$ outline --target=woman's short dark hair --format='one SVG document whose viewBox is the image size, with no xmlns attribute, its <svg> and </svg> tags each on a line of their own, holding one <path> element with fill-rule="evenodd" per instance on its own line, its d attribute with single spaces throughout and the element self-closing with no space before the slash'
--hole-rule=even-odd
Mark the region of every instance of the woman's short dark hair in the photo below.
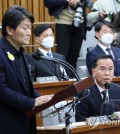
<svg viewBox="0 0 120 134">
<path fill-rule="evenodd" d="M 113 30 L 113 26 L 112 23 L 109 22 L 105 20 L 104 20 L 97 22 L 95 26 L 95 32 L 99 32 L 104 24 L 105 25 L 107 26 Z"/>
<path fill-rule="evenodd" d="M 16 6 L 10 7 L 8 8 L 2 19 L 2 34 L 3 36 L 7 36 L 7 34 L 6 27 L 9 26 L 15 30 L 16 28 L 20 23 L 22 21 L 26 18 L 28 18 L 31 22 L 32 24 L 34 22 L 34 18 L 32 14 L 26 9 L 20 6 L 14 5 Z"/>
<path fill-rule="evenodd" d="M 54 31 L 51 25 L 47 24 L 39 24 L 34 28 L 34 32 L 33 30 L 35 36 L 37 37 L 40 36 L 41 33 L 50 28 L 51 28 L 53 32 L 54 32 Z"/>
</svg>

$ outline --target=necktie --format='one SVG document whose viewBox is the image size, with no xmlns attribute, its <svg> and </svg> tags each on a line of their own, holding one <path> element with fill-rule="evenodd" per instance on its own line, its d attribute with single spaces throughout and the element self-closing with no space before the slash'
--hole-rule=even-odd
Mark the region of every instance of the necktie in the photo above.
<svg viewBox="0 0 120 134">
<path fill-rule="evenodd" d="M 109 55 L 111 56 L 114 61 L 115 61 L 115 59 L 112 53 L 111 52 L 111 48 L 107 48 L 106 50 L 107 50 Z M 116 63 L 113 64 L 115 64 L 114 66 L 114 70 L 116 73 Z"/>
<path fill-rule="evenodd" d="M 103 100 L 102 98 L 103 102 L 104 102 L 106 98 L 106 92 L 104 91 L 101 92 L 103 96 Z"/>
<path fill-rule="evenodd" d="M 51 61 L 51 64 L 53 68 L 55 71 L 56 73 L 56 68 L 55 63 Z M 48 57 L 53 58 L 53 54 L 49 52 L 47 54 Z"/>
<path fill-rule="evenodd" d="M 52 58 L 53 57 L 52 53 L 48 52 L 47 55 L 48 57 Z"/>
<path fill-rule="evenodd" d="M 111 52 L 111 48 L 109 48 L 105 49 L 109 52 L 108 53 L 113 59 L 114 60 L 113 54 Z"/>
</svg>

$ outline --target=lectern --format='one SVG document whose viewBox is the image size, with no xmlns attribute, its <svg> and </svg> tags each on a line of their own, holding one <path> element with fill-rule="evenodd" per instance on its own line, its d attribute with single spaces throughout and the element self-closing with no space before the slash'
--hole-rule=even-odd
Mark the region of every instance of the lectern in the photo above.
<svg viewBox="0 0 120 134">
<path fill-rule="evenodd" d="M 93 81 L 92 77 L 89 77 L 81 81 L 76 83 L 69 87 L 55 94 L 53 98 L 48 102 L 40 106 L 36 107 L 33 109 L 27 112 L 26 113 L 27 116 L 29 117 L 36 114 L 45 109 L 59 102 L 64 100 L 69 97 L 73 96 L 79 93 L 80 93 L 86 89 L 87 89 L 91 86 L 92 86 L 94 82 Z"/>
</svg>

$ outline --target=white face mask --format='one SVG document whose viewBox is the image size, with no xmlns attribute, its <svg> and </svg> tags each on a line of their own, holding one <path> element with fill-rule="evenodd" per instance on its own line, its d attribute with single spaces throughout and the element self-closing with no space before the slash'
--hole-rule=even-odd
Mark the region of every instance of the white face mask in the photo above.
<svg viewBox="0 0 120 134">
<path fill-rule="evenodd" d="M 54 37 L 49 37 L 51 36 L 47 37 L 46 38 L 42 40 L 42 45 L 46 48 L 52 48 L 54 45 Z"/>
<path fill-rule="evenodd" d="M 101 37 L 101 41 L 107 46 L 108 46 L 112 43 L 113 39 L 113 35 L 109 33 L 106 34 L 105 34 Z"/>
</svg>

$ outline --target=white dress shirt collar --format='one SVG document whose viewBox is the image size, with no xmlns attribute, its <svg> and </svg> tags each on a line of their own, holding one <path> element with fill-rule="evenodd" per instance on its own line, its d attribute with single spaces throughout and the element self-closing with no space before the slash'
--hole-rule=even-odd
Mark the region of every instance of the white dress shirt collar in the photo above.
<svg viewBox="0 0 120 134">
<path fill-rule="evenodd" d="M 52 53 L 51 49 L 50 51 L 49 51 L 44 50 L 40 48 L 37 49 L 42 52 L 44 56 L 47 56 L 48 51 L 49 53 Z"/>
<path fill-rule="evenodd" d="M 108 51 L 106 50 L 107 48 L 107 46 L 102 45 L 99 41 L 98 44 L 98 46 L 104 51 L 106 55 L 108 55 Z M 110 48 L 111 48 L 110 44 L 108 47 Z"/>
<path fill-rule="evenodd" d="M 98 46 L 104 51 L 106 55 L 109 55 L 108 51 L 105 49 L 110 48 L 111 49 L 111 53 L 113 58 L 115 59 L 115 57 L 110 45 L 108 47 L 103 45 L 99 42 L 98 41 Z"/>
<path fill-rule="evenodd" d="M 98 88 L 100 92 L 100 93 L 106 89 L 101 88 L 97 83 L 95 79 L 95 83 Z"/>
</svg>

